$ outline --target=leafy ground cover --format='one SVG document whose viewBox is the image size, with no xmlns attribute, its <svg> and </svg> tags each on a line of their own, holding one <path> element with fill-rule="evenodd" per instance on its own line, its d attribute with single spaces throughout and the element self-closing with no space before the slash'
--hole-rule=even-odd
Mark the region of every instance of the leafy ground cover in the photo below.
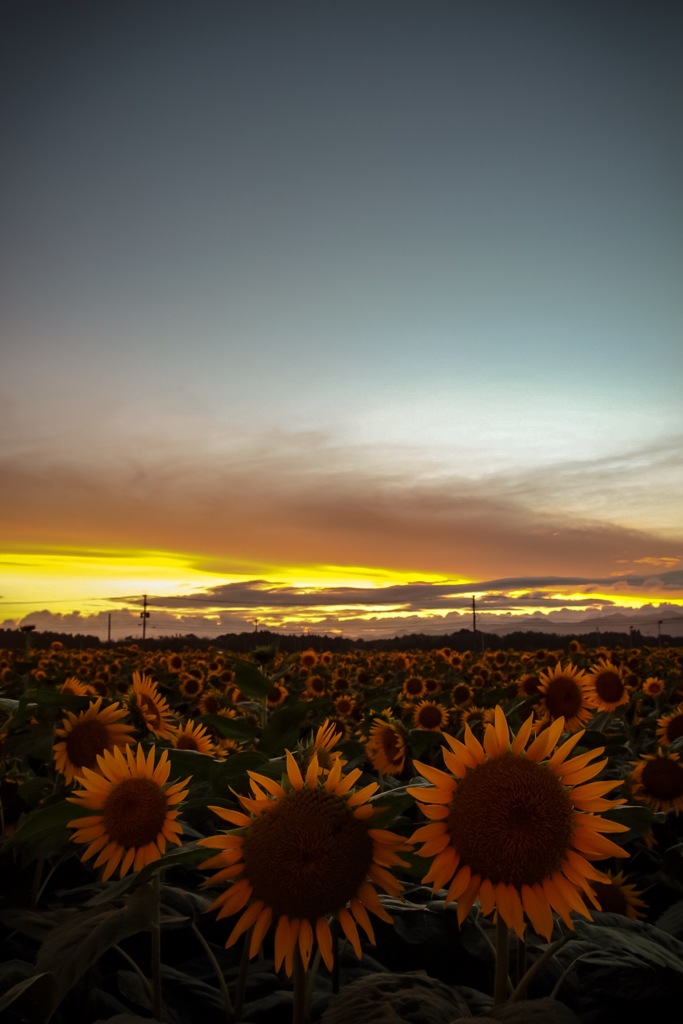
<svg viewBox="0 0 683 1024">
<path fill-rule="evenodd" d="M 282 654 L 269 646 L 246 656 L 220 650 L 146 651 L 136 647 L 68 651 L 56 641 L 48 651 L 0 652 L 2 862 L 0 1016 L 12 1024 L 199 1022 L 327 1024 L 356 1020 L 450 1023 L 469 1019 L 597 1024 L 606 1020 L 675 1019 L 668 1008 L 683 997 L 683 764 L 683 653 L 676 648 L 598 649 L 475 652 L 435 651 Z"/>
</svg>

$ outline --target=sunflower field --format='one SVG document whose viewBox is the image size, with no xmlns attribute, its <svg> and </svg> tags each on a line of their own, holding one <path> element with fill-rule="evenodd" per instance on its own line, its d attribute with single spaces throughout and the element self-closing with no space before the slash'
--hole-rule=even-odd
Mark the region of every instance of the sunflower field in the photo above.
<svg viewBox="0 0 683 1024">
<path fill-rule="evenodd" d="M 575 640 L 562 650 L 297 652 L 286 654 L 266 645 L 247 655 L 219 649 L 146 650 L 136 645 L 69 650 L 56 640 L 47 651 L 0 651 L 0 936 L 0 1020 L 9 1024 L 287 1024 L 451 1024 L 480 1021 L 580 1024 L 679 1019 L 683 986 L 683 649 L 672 647 L 585 649 Z"/>
</svg>

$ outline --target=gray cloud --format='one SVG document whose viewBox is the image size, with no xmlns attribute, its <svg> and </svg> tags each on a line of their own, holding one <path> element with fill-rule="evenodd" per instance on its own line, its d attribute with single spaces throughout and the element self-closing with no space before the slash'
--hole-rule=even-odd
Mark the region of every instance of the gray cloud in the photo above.
<svg viewBox="0 0 683 1024">
<path fill-rule="evenodd" d="M 213 571 L 229 571 L 231 566 L 322 565 L 381 567 L 473 578 L 487 574 L 505 580 L 558 573 L 558 578 L 629 571 L 641 576 L 644 561 L 673 566 L 683 553 L 683 535 L 613 522 L 631 484 L 625 468 L 647 460 L 645 451 L 606 460 L 472 479 L 448 475 L 440 465 L 400 461 L 398 451 L 377 452 L 334 445 L 324 434 L 275 432 L 256 439 L 238 435 L 225 453 L 215 448 L 192 458 L 188 451 L 166 456 L 159 444 L 150 455 L 120 456 L 104 465 L 44 464 L 40 457 L 3 460 L 3 480 L 12 499 L 0 512 L 7 541 L 183 552 Z M 602 507 L 592 516 L 577 512 L 585 494 L 597 490 L 600 481 L 603 506 L 611 496 L 609 515 Z M 661 496 L 650 488 L 650 518 L 659 516 Z M 672 440 L 666 449 L 669 466 L 675 445 Z"/>
</svg>

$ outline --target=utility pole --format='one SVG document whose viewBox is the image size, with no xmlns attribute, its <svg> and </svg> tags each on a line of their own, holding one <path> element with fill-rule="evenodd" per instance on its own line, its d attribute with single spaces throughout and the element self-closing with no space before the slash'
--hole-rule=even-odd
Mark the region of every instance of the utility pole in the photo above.
<svg viewBox="0 0 683 1024">
<path fill-rule="evenodd" d="M 146 593 L 143 597 L 143 611 L 139 614 L 142 621 L 142 639 L 144 640 L 146 636 L 146 624 L 149 617 L 149 612 L 147 612 L 147 596 Z"/>
<path fill-rule="evenodd" d="M 110 642 L 111 640 L 111 613 L 108 613 L 108 630 L 107 641 Z"/>
</svg>

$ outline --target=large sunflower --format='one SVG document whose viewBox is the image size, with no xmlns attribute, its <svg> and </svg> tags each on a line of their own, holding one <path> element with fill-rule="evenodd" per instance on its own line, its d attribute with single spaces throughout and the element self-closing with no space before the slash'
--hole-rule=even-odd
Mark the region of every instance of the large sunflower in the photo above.
<svg viewBox="0 0 683 1024">
<path fill-rule="evenodd" d="M 91 702 L 87 709 L 77 714 L 67 711 L 61 727 L 54 728 L 56 740 L 53 747 L 53 757 L 56 769 L 64 775 L 67 785 L 82 774 L 84 768 L 94 768 L 98 754 L 130 743 L 133 726 L 120 721 L 128 712 L 116 702 L 102 708 L 103 697 Z"/>
<path fill-rule="evenodd" d="M 590 703 L 591 697 L 586 672 L 569 663 L 564 666 L 560 664 L 539 673 L 539 684 L 538 691 L 540 699 L 537 713 L 551 721 L 562 718 L 567 732 L 574 732 L 582 729 L 594 713 Z"/>
<path fill-rule="evenodd" d="M 367 800 L 379 789 L 377 782 L 355 791 L 352 787 L 362 773 L 357 768 L 344 777 L 339 760 L 323 773 L 314 754 L 303 775 L 292 753 L 286 752 L 287 773 L 280 782 L 250 771 L 252 797 L 239 796 L 244 811 L 210 807 L 234 830 L 200 840 L 199 844 L 219 851 L 200 867 L 218 870 L 205 884 L 231 883 L 213 902 L 210 909 L 219 908 L 218 918 L 240 914 L 225 944 L 230 947 L 250 927 L 249 956 L 255 957 L 271 924 L 275 924 L 275 970 L 283 964 L 288 975 L 292 974 L 296 949 L 307 968 L 315 940 L 327 968 L 333 968 L 333 949 L 330 919 L 335 916 L 359 959 L 361 955 L 358 925 L 373 943 L 374 935 L 368 911 L 388 922 L 392 920 L 382 907 L 375 886 L 396 897 L 403 889 L 389 869 L 404 864 L 397 851 L 406 841 L 385 829 L 372 828 L 370 822 L 376 810 Z"/>
<path fill-rule="evenodd" d="M 583 733 L 577 733 L 557 747 L 565 723 L 560 719 L 531 739 L 533 718 L 527 719 L 513 739 L 501 707 L 495 707 L 494 723 L 486 726 L 483 747 L 466 724 L 464 743 L 444 733 L 448 746 L 442 751 L 447 772 L 415 761 L 415 767 L 433 786 L 407 788 L 430 822 L 416 830 L 410 841 L 424 843 L 419 853 L 433 860 L 424 882 L 432 882 L 434 889 L 447 888 L 447 901 L 458 900 L 458 919 L 462 923 L 477 898 L 485 916 L 495 911 L 522 938 L 527 917 L 536 933 L 550 938 L 553 926 L 552 911 L 556 911 L 571 929 L 571 910 L 590 918 L 585 899 L 598 906 L 589 881 L 606 879 L 589 861 L 628 854 L 601 833 L 623 831 L 626 827 L 596 815 L 624 801 L 605 799 L 605 794 L 618 784 L 616 780 L 592 781 L 607 761 L 591 762 L 603 752 L 602 748 L 568 757 Z"/>
<path fill-rule="evenodd" d="M 75 843 L 88 844 L 81 860 L 86 861 L 98 854 L 93 867 L 104 866 L 103 879 L 108 879 L 117 868 L 121 878 L 131 869 L 136 871 L 164 855 L 167 842 L 179 845 L 182 826 L 177 820 L 179 813 L 178 804 L 186 797 L 189 778 L 167 786 L 170 769 L 167 751 L 163 751 L 155 767 L 155 747 L 151 747 L 146 758 L 142 745 L 138 744 L 136 754 L 129 745 L 124 754 L 118 747 L 97 757 L 98 773 L 87 768 L 77 782 L 82 788 L 66 799 L 93 813 L 69 822 L 67 826 L 75 830 L 72 839 Z"/>
</svg>

